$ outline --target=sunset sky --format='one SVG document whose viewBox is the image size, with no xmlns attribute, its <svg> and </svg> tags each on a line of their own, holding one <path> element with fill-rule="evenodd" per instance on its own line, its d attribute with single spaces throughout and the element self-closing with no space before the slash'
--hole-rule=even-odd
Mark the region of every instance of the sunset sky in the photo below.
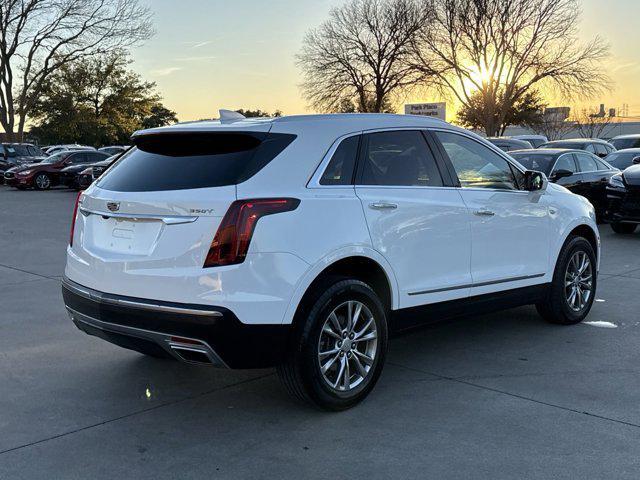
<svg viewBox="0 0 640 480">
<path fill-rule="evenodd" d="M 293 58 L 299 50 L 305 32 L 325 20 L 331 7 L 343 3 L 338 0 L 179 0 L 153 0 L 152 5 L 157 36 L 133 52 L 134 68 L 147 79 L 155 81 L 168 106 L 177 112 L 180 120 L 187 120 L 214 117 L 219 108 L 259 108 L 267 110 L 279 109 L 289 114 L 309 112 L 298 86 L 302 78 Z M 611 44 L 612 57 L 608 69 L 616 84 L 612 93 L 585 102 L 584 106 L 605 102 L 608 108 L 628 104 L 630 116 L 640 116 L 640 0 L 582 0 L 581 35 L 586 41 L 599 34 Z M 433 101 L 437 98 L 425 94 L 408 97 L 406 102 Z"/>
</svg>

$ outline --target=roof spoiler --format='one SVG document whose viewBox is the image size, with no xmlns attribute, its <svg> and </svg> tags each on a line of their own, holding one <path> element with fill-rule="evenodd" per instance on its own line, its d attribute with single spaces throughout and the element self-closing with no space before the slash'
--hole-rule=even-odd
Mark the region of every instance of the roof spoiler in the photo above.
<svg viewBox="0 0 640 480">
<path fill-rule="evenodd" d="M 247 117 L 237 112 L 231 110 L 221 109 L 219 111 L 219 116 L 220 122 L 224 124 L 227 123 L 232 123 L 243 120 Z"/>
</svg>

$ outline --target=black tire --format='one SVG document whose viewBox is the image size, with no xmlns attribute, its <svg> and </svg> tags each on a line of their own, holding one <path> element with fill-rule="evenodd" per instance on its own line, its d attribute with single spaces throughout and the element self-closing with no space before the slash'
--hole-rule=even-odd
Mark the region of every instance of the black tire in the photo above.
<svg viewBox="0 0 640 480">
<path fill-rule="evenodd" d="M 296 315 L 295 328 L 286 359 L 276 370 L 286 390 L 291 396 L 324 410 L 339 411 L 353 407 L 367 396 L 374 387 L 381 373 L 385 361 L 388 339 L 388 332 L 385 308 L 376 293 L 364 282 L 353 279 L 336 278 L 329 281 L 311 293 L 311 297 L 301 307 Z M 374 319 L 377 336 L 376 352 L 369 371 L 362 378 L 361 383 L 347 391 L 340 392 L 330 386 L 321 371 L 319 361 L 320 338 L 325 322 L 333 311 L 348 301 L 356 301 L 362 303 L 371 313 Z M 350 359 L 352 354 L 348 353 Z"/>
<path fill-rule="evenodd" d="M 584 237 L 576 236 L 570 236 L 564 244 L 557 261 L 552 282 L 544 300 L 536 304 L 537 311 L 544 319 L 551 323 L 565 325 L 579 324 L 588 314 L 594 301 L 597 285 L 596 256 L 592 246 Z M 571 308 L 565 292 L 565 277 L 569 263 L 575 254 L 580 251 L 586 253 L 591 264 L 592 285 L 589 297 L 584 307 L 577 311 Z"/>
<path fill-rule="evenodd" d="M 630 234 L 634 233 L 637 227 L 637 224 L 629 223 L 613 223 L 612 222 L 611 227 L 614 232 L 618 234 Z"/>
<path fill-rule="evenodd" d="M 45 173 L 37 173 L 33 179 L 33 187 L 38 190 L 48 190 L 51 186 L 51 178 Z"/>
</svg>

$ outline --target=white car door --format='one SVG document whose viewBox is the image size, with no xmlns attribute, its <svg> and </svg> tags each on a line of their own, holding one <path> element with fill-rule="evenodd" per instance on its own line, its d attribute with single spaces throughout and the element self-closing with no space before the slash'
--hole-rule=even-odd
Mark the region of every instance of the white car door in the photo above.
<svg viewBox="0 0 640 480">
<path fill-rule="evenodd" d="M 355 193 L 361 200 L 373 245 L 391 264 L 399 285 L 401 308 L 469 296 L 471 280 L 470 267 L 471 245 L 470 225 L 468 212 L 457 189 L 447 185 L 442 176 L 451 182 L 449 173 L 442 163 L 440 169 L 422 131 L 416 130 L 395 130 L 370 133 L 363 136 Z"/>
<path fill-rule="evenodd" d="M 501 155 L 470 136 L 449 131 L 433 131 L 460 182 L 460 192 L 469 212 L 472 236 L 471 271 L 473 282 L 472 296 L 542 283 L 548 268 L 550 224 L 548 204 L 543 200 L 544 192 L 531 192 L 519 189 L 517 177 L 521 177 L 521 173 Z"/>
</svg>

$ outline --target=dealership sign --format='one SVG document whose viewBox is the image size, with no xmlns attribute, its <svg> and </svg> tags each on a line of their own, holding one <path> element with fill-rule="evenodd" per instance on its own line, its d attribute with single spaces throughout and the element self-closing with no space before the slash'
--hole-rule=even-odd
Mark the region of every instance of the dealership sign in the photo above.
<svg viewBox="0 0 640 480">
<path fill-rule="evenodd" d="M 446 120 L 446 102 L 437 102 L 433 103 L 405 104 L 405 114 L 418 115 L 429 116 L 438 118 L 442 120 Z"/>
</svg>

